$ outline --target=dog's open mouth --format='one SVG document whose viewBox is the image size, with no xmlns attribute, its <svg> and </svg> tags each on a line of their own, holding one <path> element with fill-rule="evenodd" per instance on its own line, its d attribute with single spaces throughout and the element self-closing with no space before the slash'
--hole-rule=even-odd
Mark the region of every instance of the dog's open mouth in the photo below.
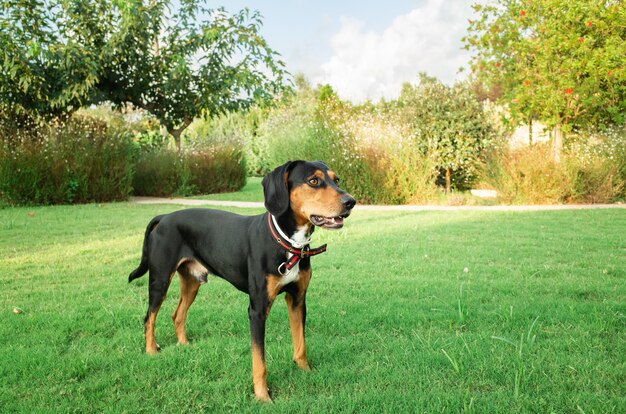
<svg viewBox="0 0 626 414">
<path fill-rule="evenodd" d="M 344 219 L 348 217 L 350 213 L 348 213 L 333 217 L 327 217 L 315 215 L 310 215 L 310 221 L 316 226 L 328 229 L 338 229 L 342 227 L 344 223 Z"/>
</svg>

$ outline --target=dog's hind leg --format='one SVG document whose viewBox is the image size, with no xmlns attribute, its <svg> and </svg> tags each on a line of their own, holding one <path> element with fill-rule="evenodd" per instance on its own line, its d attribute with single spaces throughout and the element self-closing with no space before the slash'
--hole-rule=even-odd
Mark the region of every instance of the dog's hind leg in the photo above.
<svg viewBox="0 0 626 414">
<path fill-rule="evenodd" d="M 188 344 L 185 327 L 188 309 L 191 306 L 195 299 L 201 283 L 193 272 L 194 269 L 189 264 L 183 264 L 178 269 L 180 284 L 180 295 L 178 304 L 172 316 L 176 334 L 178 338 L 178 344 Z M 206 273 L 203 277 L 206 278 Z"/>
<path fill-rule="evenodd" d="M 146 353 L 152 355 L 156 354 L 158 350 L 158 346 L 155 339 L 155 324 L 158 312 L 164 300 L 172 278 L 174 273 L 169 274 L 156 272 L 151 269 L 149 276 L 149 307 L 144 321 L 146 348 Z"/>
</svg>

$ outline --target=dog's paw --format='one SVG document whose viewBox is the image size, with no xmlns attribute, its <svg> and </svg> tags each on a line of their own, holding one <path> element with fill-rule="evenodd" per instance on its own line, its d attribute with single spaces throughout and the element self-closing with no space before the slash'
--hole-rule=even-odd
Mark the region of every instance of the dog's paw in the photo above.
<svg viewBox="0 0 626 414">
<path fill-rule="evenodd" d="M 294 361 L 301 370 L 309 372 L 311 371 L 311 369 L 309 365 L 307 360 L 295 360 L 294 358 Z"/>
<path fill-rule="evenodd" d="M 266 388 L 262 389 L 255 389 L 255 398 L 258 402 L 271 404 L 273 402 L 271 398 L 270 399 L 269 390 Z"/>
</svg>

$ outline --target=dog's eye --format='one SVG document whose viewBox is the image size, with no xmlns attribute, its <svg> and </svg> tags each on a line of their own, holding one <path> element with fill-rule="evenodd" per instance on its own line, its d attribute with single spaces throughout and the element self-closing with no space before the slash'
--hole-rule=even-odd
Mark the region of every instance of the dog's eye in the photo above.
<svg viewBox="0 0 626 414">
<path fill-rule="evenodd" d="M 334 182 L 336 183 L 334 184 L 338 184 L 340 183 L 340 179 L 339 177 L 335 177 Z"/>
<path fill-rule="evenodd" d="M 315 186 L 319 185 L 319 179 L 314 177 L 314 178 L 309 179 L 308 182 L 310 185 Z"/>
</svg>

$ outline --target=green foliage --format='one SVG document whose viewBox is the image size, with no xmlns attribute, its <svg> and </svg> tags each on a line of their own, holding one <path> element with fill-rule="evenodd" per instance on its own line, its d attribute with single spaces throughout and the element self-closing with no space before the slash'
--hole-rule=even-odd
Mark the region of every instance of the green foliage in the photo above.
<svg viewBox="0 0 626 414">
<path fill-rule="evenodd" d="M 140 152 L 137 158 L 135 166 L 135 172 L 133 176 L 133 194 L 143 196 L 170 196 L 177 193 L 181 185 L 182 180 L 181 177 L 182 165 L 177 153 L 170 149 L 164 147 L 144 150 Z"/>
<path fill-rule="evenodd" d="M 478 4 L 473 6 L 479 17 L 471 21 L 465 41 L 467 49 L 474 51 L 472 69 L 482 81 L 490 85 L 497 85 L 501 88 L 503 101 L 516 121 L 538 119 L 550 127 L 561 126 L 566 133 L 575 128 L 595 125 L 624 124 L 626 111 L 626 71 L 623 64 L 626 53 L 626 10 L 621 1 L 589 0 L 499 0 L 488 5 Z"/>
<path fill-rule="evenodd" d="M 386 191 L 385 182 L 388 170 L 380 169 L 385 161 L 381 157 L 384 152 L 379 146 L 363 141 L 347 124 L 354 125 L 359 122 L 351 118 L 355 114 L 349 106 L 331 94 L 326 96 L 324 100 L 319 100 L 317 91 L 305 90 L 270 111 L 266 120 L 259 128 L 259 140 L 265 143 L 268 163 L 271 168 L 293 159 L 324 160 L 340 177 L 344 186 L 350 189 L 351 194 L 362 202 L 371 203 L 390 203 L 406 201 L 397 199 L 396 188 Z"/>
<path fill-rule="evenodd" d="M 225 140 L 213 142 L 199 139 L 195 146 L 190 146 L 180 154 L 166 143 L 150 117 L 142 117 L 135 113 L 124 116 L 106 107 L 78 111 L 66 122 L 48 127 L 35 125 L 15 131 L 5 127 L 0 132 L 0 198 L 3 204 L 56 204 L 110 201 L 126 199 L 132 193 L 139 195 L 164 196 L 215 193 L 238 190 L 245 184 L 246 166 L 241 143 Z"/>
<path fill-rule="evenodd" d="M 100 202 L 126 199 L 131 191 L 133 146 L 132 137 L 128 130 L 118 125 L 112 124 L 108 125 L 96 119 L 82 116 L 75 116 L 66 123 L 56 126 L 36 128 L 15 132 L 10 135 L 4 135 L 0 143 L 0 197 L 10 204 L 46 204 Z"/>
<path fill-rule="evenodd" d="M 216 115 L 210 118 L 197 118 L 187 129 L 184 136 L 186 143 L 191 146 L 221 144 L 230 144 L 244 149 L 248 175 L 263 175 L 270 169 L 267 164 L 266 151 L 259 140 L 257 131 L 266 116 L 267 110 L 257 105 L 245 110 Z"/>
<path fill-rule="evenodd" d="M 262 22 L 259 14 L 245 9 L 231 15 L 222 9 L 206 9 L 203 1 L 189 0 L 175 3 L 169 0 L 92 1 L 72 0 L 54 0 L 46 2 L 34 0 L 9 1 L 3 0 L 0 9 L 0 60 L 3 64 L 0 73 L 0 109 L 20 114 L 49 117 L 64 115 L 90 103 L 108 101 L 120 106 L 130 103 L 155 115 L 179 145 L 181 132 L 198 116 L 246 107 L 253 102 L 267 100 L 283 89 L 284 66 L 259 33 Z"/>
<path fill-rule="evenodd" d="M 193 150 L 186 154 L 183 163 L 183 171 L 188 171 L 189 175 L 185 184 L 190 189 L 193 194 L 206 194 L 238 191 L 246 184 L 246 165 L 241 146 L 232 143 Z"/>
<path fill-rule="evenodd" d="M 483 181 L 497 190 L 500 200 L 506 204 L 555 204 L 563 202 L 569 186 L 564 172 L 556 162 L 551 157 L 550 147 L 544 145 L 537 145 L 530 147 L 526 147 L 513 150 L 505 149 L 498 153 L 487 163 Z"/>
<path fill-rule="evenodd" d="M 424 78 L 421 87 L 406 87 L 400 101 L 355 107 L 340 100 L 327 85 L 315 91 L 305 87 L 296 95 L 269 111 L 268 116 L 258 129 L 259 141 L 264 142 L 270 166 L 276 166 L 288 159 L 323 159 L 338 172 L 346 186 L 361 202 L 390 204 L 423 203 L 438 197 L 435 182 L 441 168 L 451 168 L 454 172 L 455 186 L 465 188 L 476 175 L 484 151 L 492 146 L 496 138 L 496 129 L 490 115 L 465 86 L 448 87 L 438 82 Z"/>
<path fill-rule="evenodd" d="M 450 87 L 421 73 L 418 86 L 405 85 L 397 102 L 403 120 L 411 125 L 416 145 L 424 154 L 428 154 L 434 161 L 436 168 L 440 169 L 441 181 L 445 182 L 446 190 L 450 190 L 453 177 L 455 187 L 459 189 L 467 189 L 475 179 L 485 151 L 494 146 L 498 132 L 491 119 L 490 114 L 476 98 L 468 84 L 461 83 Z"/>
<path fill-rule="evenodd" d="M 175 195 L 184 196 L 200 194 L 217 193 L 240 190 L 246 183 L 246 167 L 241 147 L 232 143 L 216 143 L 212 145 L 205 144 L 192 149 L 185 150 L 181 153 L 166 147 L 149 149 L 140 152 L 135 167 L 135 173 L 133 179 L 133 191 L 134 195 L 155 196 L 171 196 Z"/>
<path fill-rule="evenodd" d="M 574 147 L 569 149 L 560 163 L 554 162 L 550 156 L 550 148 L 542 143 L 533 146 L 504 151 L 496 155 L 488 162 L 483 177 L 484 182 L 497 189 L 500 200 L 508 204 L 546 204 L 569 203 L 609 203 L 623 197 L 626 181 L 620 171 L 624 170 L 625 159 L 603 155 L 597 153 L 584 152 Z"/>
<path fill-rule="evenodd" d="M 91 92 L 100 78 L 101 52 L 94 47 L 101 46 L 110 24 L 107 14 L 107 2 L 102 0 L 89 2 L 83 1 L 1 0 L 0 8 L 0 111 L 22 119 L 43 117 L 48 118 L 69 114 L 90 101 Z"/>
<path fill-rule="evenodd" d="M 579 202 L 589 202 L 594 203 L 611 201 L 615 199 L 626 199 L 626 126 L 614 127 L 595 133 L 589 131 L 573 137 L 567 149 L 569 155 L 567 164 L 572 180 L 572 198 Z"/>
</svg>

